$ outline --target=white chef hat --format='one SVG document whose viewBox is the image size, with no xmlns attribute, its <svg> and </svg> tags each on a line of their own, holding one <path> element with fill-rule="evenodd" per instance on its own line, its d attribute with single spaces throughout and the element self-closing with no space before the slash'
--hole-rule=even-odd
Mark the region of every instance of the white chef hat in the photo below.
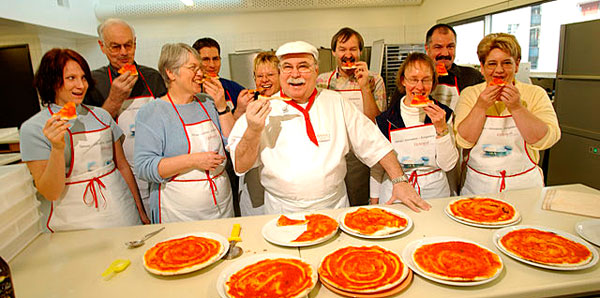
<svg viewBox="0 0 600 298">
<path fill-rule="evenodd" d="M 295 41 L 286 43 L 279 47 L 277 51 L 276 50 L 276 55 L 280 60 L 282 56 L 289 54 L 295 54 L 302 53 L 311 54 L 317 61 L 319 55 L 317 49 L 312 45 L 306 42 L 302 41 Z"/>
</svg>

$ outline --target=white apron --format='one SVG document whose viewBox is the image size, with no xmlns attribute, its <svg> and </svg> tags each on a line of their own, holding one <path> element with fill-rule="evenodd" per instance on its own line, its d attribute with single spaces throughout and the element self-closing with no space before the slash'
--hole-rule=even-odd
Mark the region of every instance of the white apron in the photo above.
<svg viewBox="0 0 600 298">
<path fill-rule="evenodd" d="M 540 169 L 527 153 L 526 144 L 515 123 L 513 116 L 487 116 L 482 132 L 477 142 L 468 155 L 467 160 L 466 180 L 460 195 L 483 194 L 501 192 L 505 190 L 519 189 L 543 186 L 543 177 Z"/>
<path fill-rule="evenodd" d="M 125 156 L 135 176 L 134 165 L 135 119 L 139 109 L 145 104 L 155 99 L 152 91 L 142 74 L 138 69 L 138 73 L 146 86 L 150 96 L 131 97 L 124 101 L 117 117 L 116 121 L 118 126 L 123 130 L 125 137 L 122 144 Z M 143 204 L 146 211 L 150 211 L 149 196 L 149 186 L 146 181 L 135 177 Z M 111 85 L 112 85 L 112 76 L 110 70 L 108 72 Z"/>
<path fill-rule="evenodd" d="M 392 130 L 390 124 L 389 133 L 392 145 L 397 154 L 398 160 L 405 174 L 409 176 L 409 182 L 423 199 L 446 197 L 450 196 L 450 191 L 445 173 L 437 166 L 436 157 L 436 131 L 433 124 L 425 124 L 416 126 Z M 380 203 L 385 203 L 391 198 L 393 186 L 389 177 L 383 181 L 380 193 Z"/>
<path fill-rule="evenodd" d="M 306 152 L 314 152 L 314 147 L 327 142 L 331 142 L 331 136 L 324 123 L 321 122 L 314 128 L 309 115 L 309 111 L 317 95 L 316 89 L 311 96 L 311 97 L 305 109 L 293 101 L 286 101 L 282 108 L 282 116 L 269 116 L 275 118 L 280 117 L 287 118 L 294 115 L 304 118 L 305 126 L 301 128 L 294 125 L 290 126 L 286 126 L 285 135 L 285 140 L 280 139 L 278 142 L 280 149 L 287 152 Z M 286 185 L 277 185 L 277 191 L 282 195 L 278 195 L 265 189 L 264 202 L 265 214 L 289 213 L 300 212 L 323 209 L 340 208 L 349 207 L 348 199 L 344 182 L 341 176 L 339 180 L 331 179 L 342 182 L 334 188 L 332 192 L 317 199 L 295 198 L 286 197 Z M 278 162 L 273 162 L 270 166 L 277 166 L 286 167 L 283 171 L 279 170 L 274 172 L 283 172 L 288 171 L 289 160 Z M 295 164 L 296 167 L 306 167 L 302 169 L 296 169 L 300 172 L 308 172 L 316 167 L 311 164 Z M 287 113 L 288 107 L 298 110 L 302 115 Z M 261 174 L 261 179 L 265 179 L 265 175 Z M 268 183 L 263 183 L 263 185 L 271 185 Z M 280 138 L 284 138 L 283 134 Z"/>
<path fill-rule="evenodd" d="M 47 228 L 52 232 L 69 230 L 125 226 L 141 224 L 132 194 L 125 181 L 115 166 L 113 159 L 113 140 L 110 126 L 100 121 L 90 109 L 84 106 L 104 127 L 102 129 L 87 131 L 75 132 L 67 131 L 71 141 L 71 163 L 66 179 L 65 188 L 59 200 L 52 202 L 47 224 Z"/>
<path fill-rule="evenodd" d="M 362 113 L 364 113 L 362 93 L 360 89 L 342 89 L 338 90 L 334 90 L 341 94 L 343 98 L 347 100 L 357 107 Z M 337 71 L 334 71 L 331 75 L 328 80 L 327 87 L 327 89 L 330 89 L 331 85 L 331 81 L 332 77 L 336 74 Z"/>
<path fill-rule="evenodd" d="M 178 175 L 169 181 L 160 185 L 158 201 L 159 223 L 189 221 L 233 217 L 233 208 L 231 187 L 225 169 L 226 159 L 213 171 L 192 170 L 186 173 Z M 225 156 L 224 148 L 219 130 L 213 122 L 202 103 L 198 102 L 206 114 L 208 119 L 197 123 L 185 124 L 174 103 L 170 101 L 179 117 L 188 141 L 188 153 L 215 151 L 221 155 Z"/>
<path fill-rule="evenodd" d="M 456 78 L 455 76 L 454 85 L 443 84 L 441 83 L 437 85 L 435 89 L 431 92 L 431 96 L 443 104 L 449 107 L 454 111 L 456 107 L 459 97 L 459 91 Z"/>
<path fill-rule="evenodd" d="M 457 80 L 455 76 L 453 85 L 440 83 L 436 87 L 431 93 L 431 96 L 440 102 L 451 108 L 454 111 L 458 102 L 459 96 L 459 92 Z M 458 195 L 458 191 L 460 184 L 461 170 L 460 166 L 462 163 L 462 155 L 454 168 L 446 173 L 447 180 L 448 180 L 452 195 Z M 453 118 L 448 124 L 448 128 L 452 133 L 453 127 Z"/>
</svg>

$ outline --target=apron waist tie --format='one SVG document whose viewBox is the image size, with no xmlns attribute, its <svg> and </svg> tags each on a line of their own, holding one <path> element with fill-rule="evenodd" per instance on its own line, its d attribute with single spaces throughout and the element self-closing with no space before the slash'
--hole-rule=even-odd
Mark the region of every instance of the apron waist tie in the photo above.
<svg viewBox="0 0 600 298">
<path fill-rule="evenodd" d="M 505 179 L 506 177 L 506 170 L 502 170 L 501 172 L 500 170 L 501 178 L 501 182 L 499 192 L 502 192 L 506 187 Z"/>
<path fill-rule="evenodd" d="M 98 185 L 98 190 L 103 200 L 102 208 L 106 208 L 107 201 L 102 191 L 102 188 L 106 189 L 105 185 L 100 179 L 112 173 L 116 170 L 116 166 L 112 170 L 100 176 L 80 181 L 73 181 L 65 183 L 65 185 L 77 184 L 82 183 L 87 183 L 83 196 L 82 200 L 86 206 L 93 206 L 98 209 L 99 207 L 98 196 L 94 182 Z M 92 201 L 88 202 L 86 199 L 88 191 L 92 194 Z"/>
<path fill-rule="evenodd" d="M 416 170 L 412 172 L 409 178 L 409 182 L 413 187 L 414 188 L 416 184 L 418 193 L 420 196 L 421 192 L 420 186 L 418 183 L 418 175 Z"/>
<path fill-rule="evenodd" d="M 215 205 L 219 211 L 220 214 L 222 212 L 221 211 L 216 198 L 216 194 L 218 190 L 217 186 L 213 179 L 218 177 L 222 175 L 225 171 L 225 170 L 216 175 L 211 177 L 209 170 L 205 170 L 205 173 L 207 178 L 205 179 L 183 179 L 179 180 L 175 178 L 170 181 L 183 182 L 194 182 L 207 181 L 211 190 L 212 198 L 213 196 L 213 201 Z"/>
</svg>

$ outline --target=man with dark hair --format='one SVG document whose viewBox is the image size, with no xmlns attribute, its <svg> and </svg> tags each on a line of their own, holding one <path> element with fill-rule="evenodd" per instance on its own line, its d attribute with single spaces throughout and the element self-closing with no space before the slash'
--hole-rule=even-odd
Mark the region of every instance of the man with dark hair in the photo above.
<svg viewBox="0 0 600 298">
<path fill-rule="evenodd" d="M 364 40 L 358 32 L 350 28 L 346 27 L 341 29 L 332 37 L 331 44 L 332 52 L 336 59 L 337 66 L 334 71 L 320 74 L 317 79 L 317 88 L 336 90 L 347 100 L 353 104 L 372 121 L 387 107 L 384 81 L 380 75 L 369 71 L 367 65 L 364 61 L 359 61 L 364 45 Z M 356 158 L 353 152 L 349 152 L 346 157 L 347 169 L 345 180 L 350 206 L 365 205 L 369 203 L 369 168 Z"/>
<path fill-rule="evenodd" d="M 435 62 L 439 64 L 443 63 L 444 67 L 447 71 L 448 75 L 440 75 L 438 78 L 438 83 L 435 89 L 431 93 L 432 97 L 454 110 L 458 102 L 460 92 L 467 87 L 484 82 L 484 77 L 479 71 L 471 67 L 459 66 L 454 64 L 456 43 L 456 32 L 450 25 L 444 24 L 436 24 L 427 31 L 425 48 L 427 55 L 431 57 Z M 452 194 L 458 194 L 460 182 L 460 166 L 454 166 L 456 167 L 448 172 L 447 176 Z M 458 165 L 463 163 L 459 160 Z"/>
<path fill-rule="evenodd" d="M 446 24 L 436 24 L 427 31 L 425 45 L 426 53 L 438 64 L 442 63 L 447 70 L 448 74 L 439 76 L 439 82 L 436 88 L 432 91 L 431 95 L 436 99 L 454 110 L 456 106 L 460 92 L 465 88 L 469 86 L 475 85 L 484 81 L 482 74 L 474 68 L 459 66 L 454 64 L 456 43 L 456 32 L 452 27 Z"/>
<path fill-rule="evenodd" d="M 155 69 L 137 64 L 134 59 L 136 47 L 136 40 L 134 28 L 123 20 L 111 18 L 104 21 L 97 27 L 99 47 L 109 61 L 108 65 L 92 71 L 92 76 L 97 85 L 88 91 L 84 100 L 85 104 L 102 107 L 116 120 L 119 127 L 123 130 L 125 138 L 122 144 L 127 161 L 133 167 L 135 127 L 135 119 L 139 108 L 146 103 L 156 98 L 164 96 L 167 92 L 163 78 Z M 148 201 L 149 195 L 148 185 L 145 181 L 135 178 L 146 210 L 150 210 Z M 126 65 L 133 65 L 135 70 L 119 71 Z"/>
<path fill-rule="evenodd" d="M 245 112 L 248 101 L 252 99 L 252 95 L 245 91 L 243 86 L 233 81 L 219 77 L 218 76 L 221 66 L 220 46 L 217 41 L 209 37 L 205 37 L 197 40 L 193 45 L 193 48 L 199 52 L 201 60 L 201 66 L 205 76 L 214 77 L 218 77 L 218 81 L 224 90 L 226 100 L 227 100 L 229 108 L 233 111 L 234 119 L 238 118 Z"/>
<path fill-rule="evenodd" d="M 191 46 L 200 53 L 200 66 L 204 72 L 205 78 L 203 85 L 204 90 L 208 89 L 218 90 L 224 93 L 228 106 L 224 112 L 231 110 L 236 120 L 245 113 L 248 102 L 252 100 L 253 96 L 241 85 L 233 81 L 218 77 L 221 66 L 220 46 L 217 41 L 208 37 L 197 39 L 197 41 Z M 230 156 L 226 151 L 227 159 L 226 169 L 230 179 L 233 196 L 234 207 L 236 216 L 240 215 L 239 204 L 239 178 L 234 172 Z"/>
</svg>

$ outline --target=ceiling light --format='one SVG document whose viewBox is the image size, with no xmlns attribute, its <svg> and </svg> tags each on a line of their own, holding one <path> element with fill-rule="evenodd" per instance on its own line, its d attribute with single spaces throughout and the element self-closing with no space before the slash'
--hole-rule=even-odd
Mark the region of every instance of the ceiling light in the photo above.
<svg viewBox="0 0 600 298">
<path fill-rule="evenodd" d="M 179 0 L 186 6 L 194 6 L 194 0 Z"/>
</svg>

